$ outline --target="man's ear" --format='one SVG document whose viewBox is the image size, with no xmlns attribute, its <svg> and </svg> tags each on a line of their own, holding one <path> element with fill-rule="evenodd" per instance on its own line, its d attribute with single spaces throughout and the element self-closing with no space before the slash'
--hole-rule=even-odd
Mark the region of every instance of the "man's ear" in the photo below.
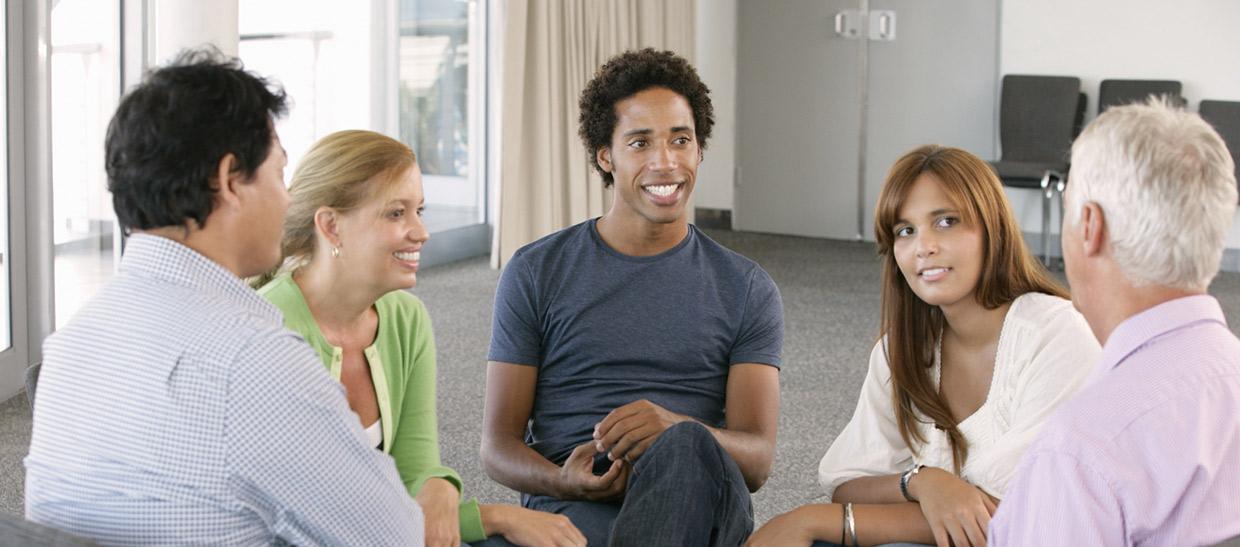
<svg viewBox="0 0 1240 547">
<path fill-rule="evenodd" d="M 1079 225 L 1075 228 L 1081 231 L 1084 256 L 1091 257 L 1101 254 L 1106 244 L 1106 225 L 1104 213 L 1099 205 L 1095 202 L 1088 202 L 1083 205 Z"/>
<path fill-rule="evenodd" d="M 605 146 L 599 148 L 596 152 L 596 160 L 603 171 L 610 173 L 612 172 L 612 167 L 610 146 Z"/>
<path fill-rule="evenodd" d="M 214 179 L 213 189 L 215 193 L 215 198 L 220 205 L 236 208 L 240 206 L 240 199 L 238 195 L 239 185 L 244 183 L 244 176 L 239 168 L 236 156 L 228 152 L 218 163 Z"/>
<path fill-rule="evenodd" d="M 339 216 L 337 210 L 324 206 L 316 210 L 314 217 L 314 222 L 317 232 L 325 237 L 332 246 L 340 247 Z"/>
</svg>

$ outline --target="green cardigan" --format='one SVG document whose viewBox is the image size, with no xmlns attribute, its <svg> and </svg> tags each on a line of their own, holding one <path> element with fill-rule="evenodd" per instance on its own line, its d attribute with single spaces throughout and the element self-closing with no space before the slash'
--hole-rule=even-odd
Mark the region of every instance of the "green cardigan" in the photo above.
<svg viewBox="0 0 1240 547">
<path fill-rule="evenodd" d="M 414 497 L 429 478 L 444 478 L 461 490 L 462 483 L 456 472 L 440 464 L 436 410 L 436 353 L 429 316 L 423 303 L 410 293 L 397 290 L 384 295 L 374 304 L 379 318 L 377 335 L 373 344 L 364 350 L 376 392 L 383 435 L 383 450 L 391 455 L 410 495 Z M 332 346 L 324 337 L 313 317 L 298 286 L 286 272 L 259 289 L 260 294 L 282 310 L 286 327 L 302 336 L 318 354 L 334 378 L 339 380 L 342 357 L 342 348 Z M 485 539 L 478 502 L 474 499 L 462 500 L 459 509 L 461 541 L 470 542 Z"/>
</svg>

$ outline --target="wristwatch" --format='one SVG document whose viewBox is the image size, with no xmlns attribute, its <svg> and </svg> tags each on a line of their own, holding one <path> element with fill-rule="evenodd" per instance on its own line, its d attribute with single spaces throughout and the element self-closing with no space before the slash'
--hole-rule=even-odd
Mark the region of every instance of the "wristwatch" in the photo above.
<svg viewBox="0 0 1240 547">
<path fill-rule="evenodd" d="M 906 500 L 913 502 L 919 501 L 910 496 L 908 489 L 908 484 L 914 476 L 918 474 L 925 466 L 915 464 L 901 475 L 899 483 L 899 486 L 901 493 Z"/>
</svg>

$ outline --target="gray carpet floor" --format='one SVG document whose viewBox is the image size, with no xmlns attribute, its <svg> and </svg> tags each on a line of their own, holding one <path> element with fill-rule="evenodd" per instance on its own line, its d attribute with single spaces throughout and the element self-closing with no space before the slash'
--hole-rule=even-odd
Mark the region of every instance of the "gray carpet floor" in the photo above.
<svg viewBox="0 0 1240 547">
<path fill-rule="evenodd" d="M 753 499 L 758 523 L 817 497 L 816 462 L 851 415 L 867 364 L 867 357 L 877 334 L 879 263 L 872 244 L 722 231 L 707 231 L 715 240 L 761 263 L 781 289 L 785 310 L 785 365 L 781 371 L 782 405 L 776 463 L 769 482 Z M 424 300 L 434 319 L 439 355 L 439 399 L 442 459 L 464 477 L 467 493 L 484 502 L 516 502 L 516 494 L 486 478 L 478 457 L 486 356 L 490 333 L 491 303 L 499 272 L 489 269 L 487 259 L 475 259 L 423 270 L 415 293 Z M 0 512 L 22 513 L 23 471 L 21 460 L 29 449 L 30 413 L 24 394 L 0 404 Z M 1221 302 L 1234 332 L 1240 324 L 1240 274 L 1223 273 L 1210 290 Z"/>
</svg>

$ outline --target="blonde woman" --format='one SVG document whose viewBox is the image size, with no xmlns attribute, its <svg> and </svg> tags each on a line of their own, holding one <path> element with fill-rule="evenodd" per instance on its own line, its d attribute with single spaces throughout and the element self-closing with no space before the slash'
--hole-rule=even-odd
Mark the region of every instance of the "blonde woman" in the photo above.
<svg viewBox="0 0 1240 547">
<path fill-rule="evenodd" d="M 1006 491 L 1021 456 L 1055 406 L 1078 390 L 1101 351 L 1083 317 L 1074 310 L 1065 292 L 1030 255 L 998 179 L 985 162 L 964 150 L 930 145 L 913 150 L 894 163 L 878 198 L 874 232 L 883 261 L 881 340 L 874 346 L 855 414 L 821 460 L 818 479 L 834 503 L 806 505 L 771 520 L 751 538 L 750 546 L 808 545 L 813 541 L 871 545 L 904 542 L 985 546 L 988 522 Z"/>
<path fill-rule="evenodd" d="M 436 357 L 430 319 L 422 302 L 406 290 L 416 285 L 421 250 L 429 235 L 421 219 L 424 202 L 421 174 L 412 151 L 400 142 L 375 132 L 355 130 L 334 133 L 315 143 L 295 170 L 289 190 L 292 201 L 285 220 L 282 250 L 285 265 L 259 292 L 284 312 L 286 327 L 301 334 L 320 356 L 325 367 L 344 385 L 349 405 L 358 416 L 368 444 L 391 455 L 410 494 L 419 502 L 425 516 L 428 547 L 454 547 L 495 535 L 521 545 L 584 545 L 584 539 L 567 518 L 507 505 L 480 505 L 474 500 L 460 500 L 461 480 L 456 472 L 440 463 L 436 414 Z"/>
</svg>

